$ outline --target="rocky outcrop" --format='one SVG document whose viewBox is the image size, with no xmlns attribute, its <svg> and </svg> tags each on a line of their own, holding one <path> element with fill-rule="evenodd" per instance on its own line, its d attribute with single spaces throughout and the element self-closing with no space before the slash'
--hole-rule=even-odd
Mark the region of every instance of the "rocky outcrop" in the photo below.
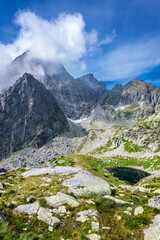
<svg viewBox="0 0 160 240">
<path fill-rule="evenodd" d="M 119 108 L 117 114 L 120 118 L 126 119 L 133 119 L 138 118 L 136 119 L 144 118 L 160 110 L 160 89 L 155 87 L 155 86 L 147 83 L 142 80 L 134 79 L 127 84 L 123 86 L 118 84 L 111 90 L 106 92 L 101 98 L 101 103 L 103 107 L 110 106 L 114 107 Z"/>
<path fill-rule="evenodd" d="M 137 102 L 142 102 L 149 103 L 149 104 L 153 103 L 152 93 L 155 91 L 155 86 L 147 83 L 142 80 L 134 79 L 127 84 L 123 86 L 118 84 L 111 90 L 109 91 L 108 92 L 106 96 L 106 100 L 105 100 L 108 105 L 114 105 L 112 106 L 122 105 L 126 105 L 131 104 Z M 157 91 L 156 92 L 157 94 L 155 98 L 157 99 L 160 96 Z"/>
<path fill-rule="evenodd" d="M 67 121 L 64 115 L 53 96 L 44 86 L 44 85 L 34 78 L 32 75 L 25 73 L 10 89 L 0 96 L 0 159 L 20 148 L 28 145 L 32 145 L 39 148 L 55 135 L 61 131 L 66 129 L 68 125 Z"/>
<path fill-rule="evenodd" d="M 123 89 L 120 100 L 120 104 L 127 105 L 125 104 L 130 104 L 134 102 L 140 102 L 138 101 L 144 102 L 151 103 L 151 98 L 152 92 L 155 88 L 155 86 L 150 84 L 148 84 L 142 80 L 134 79 L 124 86 Z"/>
<path fill-rule="evenodd" d="M 82 116 L 88 116 L 98 103 L 100 97 L 106 90 L 106 88 L 105 83 L 99 82 L 94 77 L 92 74 L 89 74 L 77 79 L 75 79 L 70 75 L 67 72 L 63 67 L 61 71 L 56 75 L 54 74 L 50 76 L 46 76 L 44 80 L 44 84 L 49 91 L 54 95 L 61 108 L 66 115 L 68 117 L 74 119 L 80 118 Z"/>
</svg>

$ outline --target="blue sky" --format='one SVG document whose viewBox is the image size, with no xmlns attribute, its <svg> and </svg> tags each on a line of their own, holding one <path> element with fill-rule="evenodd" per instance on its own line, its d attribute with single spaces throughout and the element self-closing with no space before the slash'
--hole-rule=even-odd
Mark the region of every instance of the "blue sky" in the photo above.
<svg viewBox="0 0 160 240">
<path fill-rule="evenodd" d="M 160 86 L 160 5 L 160 1 L 156 0 L 89 0 L 16 0 L 12 1 L 6 0 L 0 0 L 0 42 L 3 48 L 14 42 L 19 37 L 22 25 L 15 23 L 16 15 L 17 11 L 26 11 L 31 12 L 45 21 L 49 21 L 58 19 L 60 14 L 64 13 L 71 16 L 79 12 L 83 19 L 85 26 L 81 26 L 83 28 L 83 34 L 89 36 L 89 40 L 84 43 L 85 45 L 76 55 L 72 56 L 72 61 L 68 64 L 64 63 L 69 72 L 76 77 L 91 72 L 94 74 L 97 79 L 107 82 L 108 89 L 117 83 L 124 84 L 135 78 L 143 79 L 149 83 L 156 84 L 156 86 Z M 81 24 L 80 18 L 75 20 Z M 92 41 L 91 39 L 92 32 Z"/>
</svg>

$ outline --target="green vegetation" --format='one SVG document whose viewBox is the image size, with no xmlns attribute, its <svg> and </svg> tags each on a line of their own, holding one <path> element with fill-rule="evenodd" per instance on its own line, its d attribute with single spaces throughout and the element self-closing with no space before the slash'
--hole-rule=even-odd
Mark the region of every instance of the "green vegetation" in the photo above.
<svg viewBox="0 0 160 240">
<path fill-rule="evenodd" d="M 131 216 L 125 213 L 127 209 L 128 205 L 122 205 L 102 197 L 95 197 L 91 199 L 96 203 L 94 204 L 87 204 L 85 198 L 79 199 L 81 205 L 77 208 L 71 208 L 66 204 L 67 211 L 72 213 L 66 218 L 60 218 L 64 224 L 53 228 L 53 232 L 48 231 L 48 225 L 42 221 L 38 221 L 34 213 L 31 218 L 26 214 L 13 214 L 12 210 L 17 206 L 21 204 L 25 204 L 28 197 L 33 196 L 33 201 L 39 201 L 41 207 L 52 208 L 46 204 L 45 196 L 50 196 L 55 194 L 59 191 L 61 191 L 68 194 L 67 187 L 64 186 L 59 179 L 59 176 L 36 176 L 24 178 L 20 174 L 27 170 L 21 169 L 18 171 L 7 172 L 5 176 L 1 176 L 0 179 L 4 184 L 6 182 L 13 185 L 5 185 L 5 192 L 0 193 L 0 208 L 3 212 L 9 224 L 5 225 L 0 222 L 0 239 L 5 240 L 33 240 L 50 239 L 60 240 L 61 238 L 75 240 L 86 239 L 85 234 L 86 236 L 91 228 L 89 220 L 84 223 L 75 221 L 77 212 L 92 208 L 99 212 L 98 220 L 100 224 L 100 229 L 98 233 L 101 236 L 102 240 L 112 240 L 127 239 L 131 240 L 138 239 L 143 240 L 143 234 L 142 229 L 146 228 L 156 214 L 160 214 L 160 210 L 156 210 L 148 207 L 148 199 L 156 195 L 153 191 L 160 188 L 160 179 L 157 178 L 141 180 L 141 184 L 145 184 L 145 189 L 151 189 L 151 191 L 146 193 L 138 191 L 131 193 L 128 189 L 123 190 L 123 196 L 121 192 L 120 184 L 121 185 L 126 183 L 116 178 L 106 170 L 106 166 L 113 166 L 117 165 L 126 166 L 143 166 L 144 168 L 153 167 L 156 169 L 160 168 L 160 157 L 152 159 L 137 159 L 131 158 L 115 157 L 104 159 L 100 159 L 86 155 L 72 154 L 74 155 L 65 155 L 55 158 L 50 161 L 51 164 L 56 162 L 57 166 L 78 166 L 88 170 L 89 172 L 106 180 L 114 189 L 114 196 L 128 202 L 133 202 L 131 213 Z M 144 210 L 143 214 L 134 217 L 134 209 L 138 206 L 143 206 Z M 110 227 L 110 230 L 105 230 L 101 227 Z M 41 186 L 42 182 L 49 184 L 45 186 Z M 63 176 L 64 181 L 69 176 Z M 120 220 L 116 217 L 121 216 Z M 110 142 L 107 146 L 111 146 Z M 9 201 L 10 205 L 7 204 Z"/>
<path fill-rule="evenodd" d="M 138 152 L 143 151 L 143 149 L 139 147 L 138 147 L 135 145 L 134 145 L 132 141 L 129 142 L 128 140 L 124 140 L 125 144 L 124 145 L 124 150 L 131 153 L 132 152 Z"/>
</svg>

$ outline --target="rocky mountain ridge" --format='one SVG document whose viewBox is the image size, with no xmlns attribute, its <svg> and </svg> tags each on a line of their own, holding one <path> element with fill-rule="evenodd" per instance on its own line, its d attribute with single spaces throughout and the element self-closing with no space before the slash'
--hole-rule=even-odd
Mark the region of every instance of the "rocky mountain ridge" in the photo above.
<svg viewBox="0 0 160 240">
<path fill-rule="evenodd" d="M 126 107 L 130 105 L 135 114 L 130 114 L 128 110 L 126 114 L 122 110 L 122 118 L 143 118 L 148 116 L 160 110 L 160 88 L 156 88 L 154 85 L 146 83 L 142 80 L 135 79 L 123 86 L 119 84 L 115 86 L 112 90 L 107 90 L 104 82 L 99 82 L 92 74 L 88 74 L 76 79 L 73 78 L 66 70 L 62 64 L 44 62 L 38 59 L 31 59 L 28 51 L 17 58 L 12 62 L 10 66 L 12 70 L 17 77 L 21 76 L 24 70 L 28 71 L 45 85 L 48 90 L 53 94 L 62 110 L 67 117 L 73 119 L 78 119 L 84 116 L 85 117 L 90 115 L 94 108 L 98 106 L 117 108 Z"/>
<path fill-rule="evenodd" d="M 31 75 L 25 73 L 12 87 L 2 95 L 0 95 L 0 158 L 1 158 L 11 153 L 20 148 L 28 145 L 32 145 L 36 147 L 40 147 L 44 144 L 51 138 L 57 134 L 61 131 L 66 129 L 68 125 L 67 121 L 64 115 L 53 96 L 44 86 L 44 85 L 37 80 Z"/>
</svg>

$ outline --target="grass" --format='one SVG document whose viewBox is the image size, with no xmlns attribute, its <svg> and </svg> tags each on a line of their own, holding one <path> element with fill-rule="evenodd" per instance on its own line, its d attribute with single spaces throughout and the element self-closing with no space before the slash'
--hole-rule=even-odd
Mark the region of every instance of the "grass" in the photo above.
<svg viewBox="0 0 160 240">
<path fill-rule="evenodd" d="M 153 160 L 148 163 L 146 159 L 118 158 L 99 159 L 92 156 L 74 154 L 72 155 L 65 155 L 52 159 L 50 163 L 57 162 L 57 165 L 74 166 L 79 166 L 87 170 L 93 174 L 108 181 L 110 185 L 115 187 L 115 197 L 118 197 L 124 201 L 133 202 L 132 211 L 132 215 L 130 216 L 124 213 L 128 206 L 117 204 L 113 201 L 99 196 L 91 198 L 96 204 L 87 204 L 85 198 L 79 199 L 81 203 L 79 207 L 74 209 L 66 205 L 67 209 L 71 214 L 66 218 L 60 218 L 64 224 L 54 228 L 53 232 L 48 232 L 48 225 L 42 221 L 38 221 L 34 213 L 30 219 L 27 214 L 13 214 L 12 211 L 15 207 L 21 204 L 26 204 L 27 197 L 33 196 L 35 201 L 39 201 L 40 206 L 50 208 L 46 203 L 45 196 L 51 196 L 64 189 L 63 192 L 68 194 L 67 188 L 59 181 L 59 177 L 55 176 L 38 176 L 23 178 L 20 174 L 25 171 L 25 169 L 9 172 L 4 176 L 0 177 L 0 181 L 14 184 L 14 186 L 5 185 L 5 192 L 0 195 L 0 208 L 3 212 L 8 222 L 8 226 L 0 223 L 0 239 L 5 240 L 33 240 L 50 239 L 60 240 L 61 238 L 75 240 L 86 239 L 86 236 L 91 228 L 91 224 L 90 221 L 83 223 L 75 221 L 77 212 L 92 208 L 99 212 L 98 220 L 100 224 L 100 229 L 97 234 L 101 236 L 102 240 L 112 240 L 127 239 L 131 240 L 138 239 L 143 240 L 143 234 L 142 229 L 147 227 L 151 220 L 155 215 L 160 213 L 160 211 L 147 207 L 148 199 L 157 195 L 151 192 L 149 193 L 143 193 L 138 191 L 133 193 L 127 190 L 123 190 L 123 196 L 120 196 L 120 185 L 125 183 L 119 180 L 110 174 L 105 168 L 108 166 L 115 166 L 115 164 L 124 165 L 139 164 L 143 166 L 146 164 L 150 165 Z M 146 179 L 144 183 L 146 187 L 155 190 L 160 187 L 160 179 Z M 144 210 L 143 214 L 135 217 L 133 213 L 136 206 L 143 206 Z M 158 168 L 158 162 L 160 159 L 154 159 L 154 165 Z M 18 203 L 14 204 L 10 204 L 8 207 L 5 202 L 11 202 L 14 201 Z M 41 183 L 48 183 L 50 186 L 41 187 Z M 112 228 L 109 230 L 103 230 L 102 227 L 107 227 L 105 226 Z M 121 220 L 117 220 L 117 216 L 122 216 Z M 65 180 L 68 176 L 61 176 Z M 51 182 L 44 181 L 49 178 Z M 65 162 L 58 163 L 61 159 Z M 23 187 L 20 189 L 16 188 L 19 186 Z"/>
<path fill-rule="evenodd" d="M 157 156 L 149 158 L 135 158 L 131 157 L 115 156 L 116 157 L 111 157 L 103 158 L 104 161 L 106 166 L 108 167 L 115 166 L 123 166 L 128 167 L 126 166 L 137 167 L 141 167 L 146 170 L 149 169 L 155 171 L 160 169 L 160 156 Z"/>
<path fill-rule="evenodd" d="M 131 153 L 134 152 L 138 152 L 143 151 L 143 149 L 135 145 L 134 145 L 132 141 L 124 140 L 125 144 L 124 142 L 124 150 Z"/>
</svg>

